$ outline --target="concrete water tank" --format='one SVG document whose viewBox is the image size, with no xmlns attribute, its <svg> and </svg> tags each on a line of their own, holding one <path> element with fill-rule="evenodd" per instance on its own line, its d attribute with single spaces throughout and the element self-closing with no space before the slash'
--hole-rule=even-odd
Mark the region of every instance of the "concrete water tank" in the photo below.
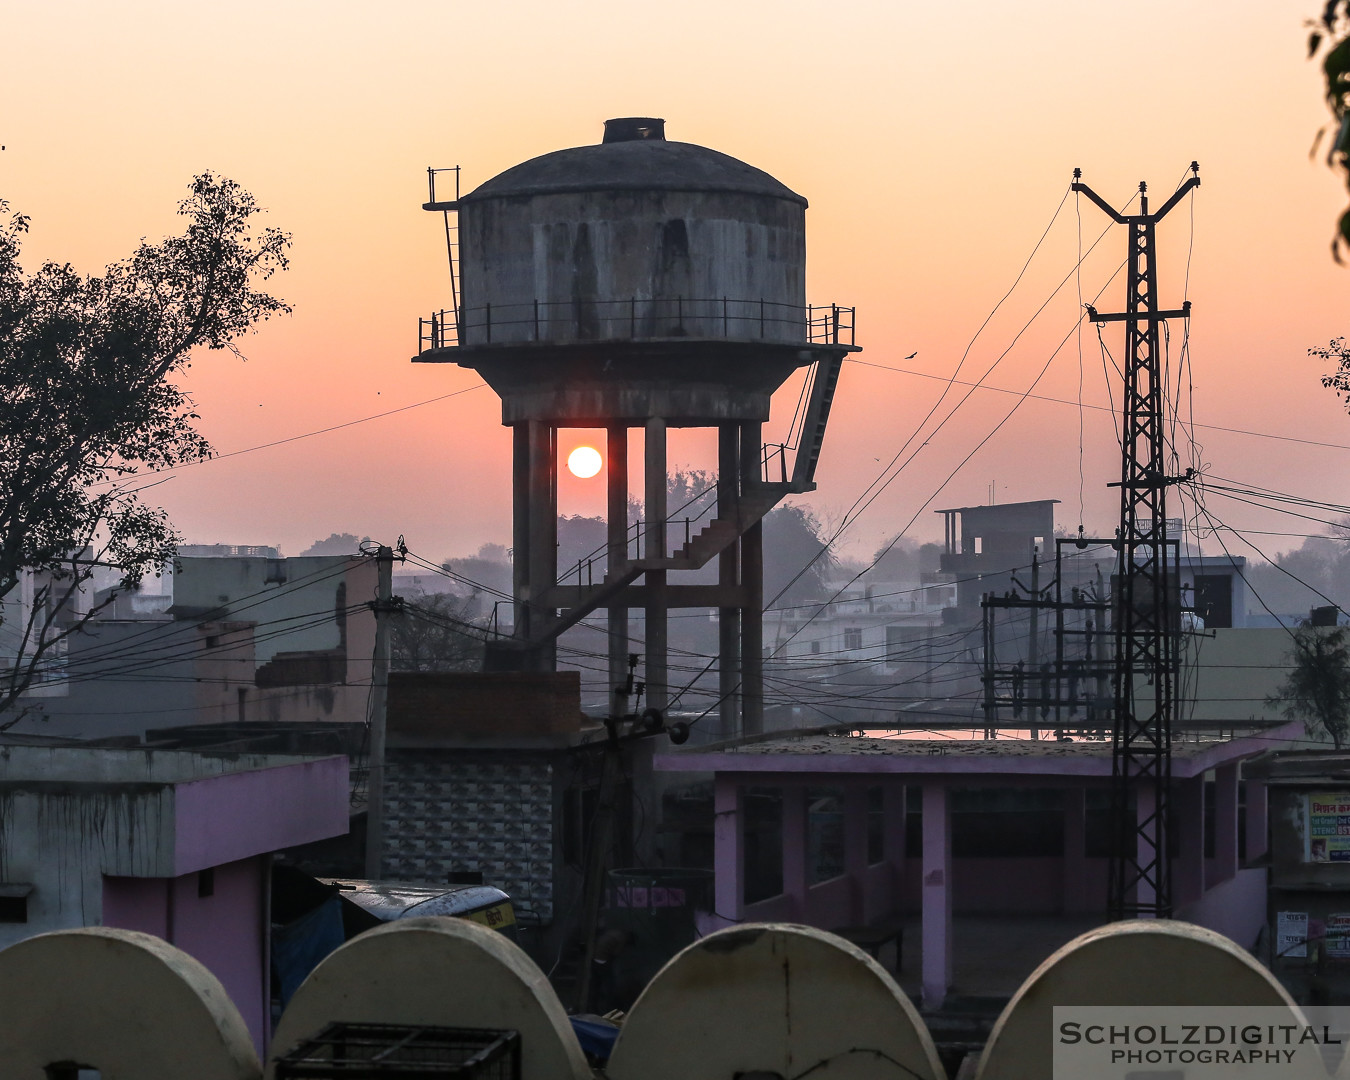
<svg viewBox="0 0 1350 1080">
<path fill-rule="evenodd" d="M 664 139 L 664 120 L 624 117 L 606 122 L 604 142 L 545 154 L 508 169 L 462 197 L 459 204 L 462 295 L 459 341 L 462 346 L 693 338 L 784 343 L 806 342 L 810 335 L 805 297 L 805 199 L 765 172 L 713 149 Z"/>
</svg>

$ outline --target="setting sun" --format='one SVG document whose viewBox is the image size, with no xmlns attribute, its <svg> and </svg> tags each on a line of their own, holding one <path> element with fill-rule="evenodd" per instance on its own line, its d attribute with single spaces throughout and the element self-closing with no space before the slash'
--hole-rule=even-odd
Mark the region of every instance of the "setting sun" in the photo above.
<svg viewBox="0 0 1350 1080">
<path fill-rule="evenodd" d="M 603 464 L 601 455 L 595 448 L 583 445 L 576 448 L 569 454 L 567 461 L 568 469 L 576 476 L 580 478 L 589 478 L 595 476 L 600 470 Z"/>
</svg>

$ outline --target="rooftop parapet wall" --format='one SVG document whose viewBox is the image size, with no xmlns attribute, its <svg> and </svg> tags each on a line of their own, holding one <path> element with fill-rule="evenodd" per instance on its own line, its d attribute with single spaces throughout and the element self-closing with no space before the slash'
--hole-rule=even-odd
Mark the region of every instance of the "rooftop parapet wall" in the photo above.
<svg viewBox="0 0 1350 1080">
<path fill-rule="evenodd" d="M 216 981 L 189 957 L 147 935 L 105 930 L 46 935 L 0 953 L 0 1014 L 18 1021 L 0 1026 L 0 1059 L 27 1077 L 71 1051 L 105 1074 L 163 1080 L 190 1075 L 208 1080 L 258 1080 L 275 1075 L 277 1061 L 332 1021 L 517 1030 L 521 1037 L 521 1080 L 580 1080 L 591 1075 L 562 1006 L 539 968 L 506 938 L 466 921 L 425 918 L 373 929 L 333 953 L 310 974 L 281 1018 L 264 1068 L 251 1053 L 246 1027 Z M 676 956 L 651 982 L 628 1015 L 606 1073 L 618 1080 L 745 1075 L 909 1077 L 928 1080 L 956 1074 L 959 1061 L 940 1061 L 933 1035 L 905 993 L 877 962 L 839 937 L 800 926 L 749 923 L 704 937 Z M 1234 942 L 1189 923 L 1154 920 L 1114 924 L 1084 934 L 1053 954 L 1027 979 L 1001 1015 L 976 1069 L 973 1056 L 959 1074 L 989 1080 L 1051 1075 L 1051 1010 L 1064 1006 L 1259 1007 L 1301 1026 L 1302 1015 L 1273 977 Z M 1318 1057 L 1316 1073 L 1293 1070 L 1280 1075 L 1325 1076 Z"/>
<path fill-rule="evenodd" d="M 466 738 L 561 736 L 578 734 L 585 719 L 581 711 L 580 674 L 575 671 L 538 673 L 395 673 L 390 676 L 388 707 L 389 741 L 403 745 L 430 745 L 440 741 Z"/>
<path fill-rule="evenodd" d="M 172 878 L 299 844 L 345 834 L 348 828 L 348 762 L 345 757 L 301 758 L 278 755 L 220 755 L 99 748 L 0 747 L 0 884 L 28 886 L 27 922 L 0 924 L 0 943 L 8 943 L 47 930 L 101 923 L 103 877 Z"/>
</svg>

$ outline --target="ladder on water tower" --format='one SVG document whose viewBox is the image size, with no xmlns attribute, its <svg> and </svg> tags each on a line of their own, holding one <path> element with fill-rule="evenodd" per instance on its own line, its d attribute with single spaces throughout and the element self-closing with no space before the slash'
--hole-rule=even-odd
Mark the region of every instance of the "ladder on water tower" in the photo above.
<svg viewBox="0 0 1350 1080">
<path fill-rule="evenodd" d="M 423 204 L 423 210 L 443 213 L 451 291 L 451 308 L 454 319 L 454 334 L 456 342 L 460 320 L 460 302 L 458 284 L 460 273 L 459 237 L 460 166 L 441 168 L 428 167 L 428 201 Z M 454 173 L 454 199 L 438 198 L 436 190 L 437 176 L 442 173 Z"/>
<path fill-rule="evenodd" d="M 803 492 L 815 490 L 814 476 L 822 447 L 833 399 L 835 395 L 844 357 L 840 354 L 819 360 L 815 366 L 791 481 L 791 491 Z"/>
</svg>

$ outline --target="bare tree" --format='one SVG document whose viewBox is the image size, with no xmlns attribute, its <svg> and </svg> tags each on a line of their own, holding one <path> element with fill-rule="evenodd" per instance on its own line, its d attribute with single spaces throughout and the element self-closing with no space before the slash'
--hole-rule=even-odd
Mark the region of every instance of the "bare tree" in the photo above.
<svg viewBox="0 0 1350 1080">
<path fill-rule="evenodd" d="M 485 640 L 489 633 L 484 623 L 478 593 L 463 598 L 446 592 L 416 597 L 404 603 L 399 614 L 391 623 L 391 668 L 396 671 L 419 672 L 459 672 L 481 670 Z"/>
</svg>

